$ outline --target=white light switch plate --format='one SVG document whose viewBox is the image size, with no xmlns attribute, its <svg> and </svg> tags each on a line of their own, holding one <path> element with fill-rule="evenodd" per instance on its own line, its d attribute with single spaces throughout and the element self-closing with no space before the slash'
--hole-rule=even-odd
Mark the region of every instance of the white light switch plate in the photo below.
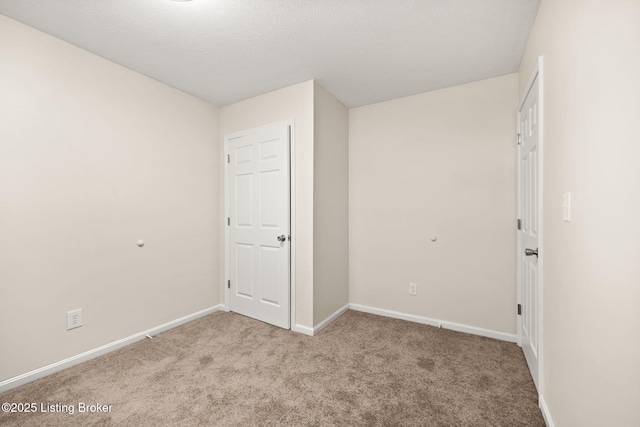
<svg viewBox="0 0 640 427">
<path fill-rule="evenodd" d="M 562 206 L 563 210 L 563 221 L 568 222 L 572 221 L 571 220 L 571 192 L 565 192 L 563 195 L 563 202 Z"/>
</svg>

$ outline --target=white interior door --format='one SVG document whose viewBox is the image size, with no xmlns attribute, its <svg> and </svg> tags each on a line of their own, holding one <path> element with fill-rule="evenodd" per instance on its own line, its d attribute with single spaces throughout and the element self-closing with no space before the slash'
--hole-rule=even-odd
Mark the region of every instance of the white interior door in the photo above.
<svg viewBox="0 0 640 427">
<path fill-rule="evenodd" d="M 226 178 L 227 206 L 228 299 L 230 310 L 284 328 L 290 329 L 290 129 L 288 124 L 277 124 L 241 133 L 225 138 L 227 159 Z"/>
<path fill-rule="evenodd" d="M 540 199 L 540 144 L 540 127 L 539 80 L 537 74 L 523 103 L 518 112 L 520 138 L 519 151 L 519 215 L 520 221 L 518 233 L 518 254 L 520 258 L 518 263 L 520 312 L 519 331 L 521 345 L 535 384 L 538 388 L 539 362 L 540 323 L 539 314 L 540 293 L 539 286 L 540 282 L 539 257 L 538 251 L 540 235 L 539 203 Z"/>
</svg>

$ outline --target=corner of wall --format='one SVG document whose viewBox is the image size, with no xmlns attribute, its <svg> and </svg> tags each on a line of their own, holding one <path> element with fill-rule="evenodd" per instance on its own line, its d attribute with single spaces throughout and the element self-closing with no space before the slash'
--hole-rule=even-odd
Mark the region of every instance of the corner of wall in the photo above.
<svg viewBox="0 0 640 427">
<path fill-rule="evenodd" d="M 348 302 L 348 178 L 348 110 L 341 102 L 316 82 L 314 88 L 314 202 L 313 289 L 314 325 L 319 325 Z"/>
</svg>

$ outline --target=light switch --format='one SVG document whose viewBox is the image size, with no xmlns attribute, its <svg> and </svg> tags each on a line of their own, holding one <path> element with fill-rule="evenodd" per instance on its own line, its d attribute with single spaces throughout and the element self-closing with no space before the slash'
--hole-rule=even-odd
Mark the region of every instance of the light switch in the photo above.
<svg viewBox="0 0 640 427">
<path fill-rule="evenodd" d="M 562 206 L 563 210 L 563 221 L 568 222 L 572 221 L 571 220 L 571 192 L 565 192 L 563 195 L 563 202 Z"/>
</svg>

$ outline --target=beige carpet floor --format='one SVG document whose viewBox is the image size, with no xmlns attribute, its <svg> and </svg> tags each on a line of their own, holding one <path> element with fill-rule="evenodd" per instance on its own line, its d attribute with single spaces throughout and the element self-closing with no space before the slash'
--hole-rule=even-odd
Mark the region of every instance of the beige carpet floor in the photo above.
<svg viewBox="0 0 640 427">
<path fill-rule="evenodd" d="M 33 402 L 54 409 L 56 404 L 74 406 L 74 413 L 58 412 L 27 414 L 0 413 L 0 425 L 33 426 L 175 426 L 541 426 L 545 425 L 537 405 L 537 394 L 520 348 L 514 344 L 359 312 L 348 311 L 313 338 L 284 330 L 232 313 L 215 313 L 156 336 L 1 394 L 0 402 Z M 108 413 L 78 413 L 79 403 L 112 405 Z"/>
</svg>

